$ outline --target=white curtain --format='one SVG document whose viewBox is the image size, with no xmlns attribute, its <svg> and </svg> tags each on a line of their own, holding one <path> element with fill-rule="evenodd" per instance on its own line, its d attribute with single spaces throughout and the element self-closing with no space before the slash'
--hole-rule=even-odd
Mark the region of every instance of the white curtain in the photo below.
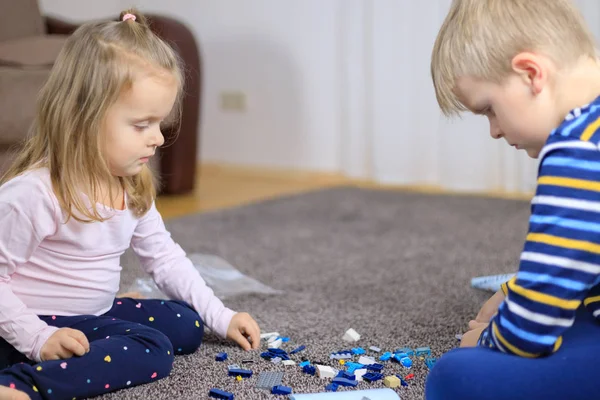
<svg viewBox="0 0 600 400">
<path fill-rule="evenodd" d="M 528 158 L 525 152 L 508 147 L 503 140 L 493 140 L 489 135 L 489 128 L 485 117 L 466 115 L 457 120 L 448 120 L 441 115 L 436 102 L 430 76 L 430 55 L 436 35 L 452 0 L 431 0 L 424 2 L 405 0 L 344 0 L 340 5 L 340 54 L 342 122 L 341 149 L 341 165 L 344 172 L 352 177 L 373 179 L 382 183 L 406 185 L 427 185 L 457 191 L 513 192 L 530 193 L 535 187 L 537 161 Z M 600 37 L 600 2 L 596 0 L 576 0 L 577 4 L 584 13 L 596 37 Z"/>
</svg>

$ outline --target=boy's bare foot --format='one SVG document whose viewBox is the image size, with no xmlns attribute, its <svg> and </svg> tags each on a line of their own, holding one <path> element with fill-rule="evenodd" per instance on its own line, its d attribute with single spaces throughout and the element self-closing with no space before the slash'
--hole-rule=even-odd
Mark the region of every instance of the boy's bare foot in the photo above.
<svg viewBox="0 0 600 400">
<path fill-rule="evenodd" d="M 144 297 L 141 293 L 137 292 L 128 292 L 120 294 L 119 294 L 115 297 L 120 298 L 125 298 L 140 299 L 144 299 Z"/>
<path fill-rule="evenodd" d="M 0 386 L 0 400 L 30 400 L 30 397 L 25 393 L 8 387 L 2 386 Z"/>
</svg>

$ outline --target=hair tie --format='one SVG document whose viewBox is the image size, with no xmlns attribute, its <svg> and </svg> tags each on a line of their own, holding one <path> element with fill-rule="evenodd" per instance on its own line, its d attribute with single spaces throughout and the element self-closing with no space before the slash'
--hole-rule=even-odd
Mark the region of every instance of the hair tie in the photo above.
<svg viewBox="0 0 600 400">
<path fill-rule="evenodd" d="M 133 14 L 128 13 L 124 15 L 122 19 L 123 22 L 126 21 L 130 19 L 134 21 L 136 21 L 136 16 Z"/>
</svg>

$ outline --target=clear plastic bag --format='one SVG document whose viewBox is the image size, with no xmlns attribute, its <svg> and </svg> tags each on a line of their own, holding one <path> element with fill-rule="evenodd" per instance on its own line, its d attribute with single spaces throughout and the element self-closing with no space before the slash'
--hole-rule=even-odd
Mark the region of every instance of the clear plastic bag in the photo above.
<svg viewBox="0 0 600 400">
<path fill-rule="evenodd" d="M 496 292 L 500 289 L 501 284 L 508 281 L 513 278 L 517 274 L 512 273 L 510 274 L 502 274 L 498 275 L 484 276 L 472 278 L 471 282 L 471 286 L 478 289 Z"/>
<path fill-rule="evenodd" d="M 243 274 L 225 260 L 215 255 L 196 253 L 187 255 L 208 286 L 212 288 L 216 296 L 222 299 L 247 294 L 282 294 L 283 291 L 274 289 L 258 281 Z M 129 292 L 140 292 L 145 298 L 164 299 L 169 299 L 166 295 L 162 293 L 150 277 L 136 279 L 132 285 L 126 290 Z"/>
</svg>

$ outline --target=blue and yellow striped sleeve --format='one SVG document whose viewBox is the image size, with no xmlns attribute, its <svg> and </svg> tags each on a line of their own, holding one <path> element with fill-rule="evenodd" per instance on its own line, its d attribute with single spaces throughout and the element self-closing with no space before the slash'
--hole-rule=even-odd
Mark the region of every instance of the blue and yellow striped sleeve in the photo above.
<svg viewBox="0 0 600 400">
<path fill-rule="evenodd" d="M 507 297 L 485 331 L 480 336 L 479 345 L 525 357 L 539 357 L 553 353 L 560 347 L 563 333 L 573 325 L 576 311 L 593 287 L 600 283 L 600 154 L 597 146 L 589 142 L 575 140 L 558 143 L 549 147 L 543 155 L 539 169 L 538 184 L 532 207 L 529 228 L 516 276 L 502 287 Z"/>
</svg>

